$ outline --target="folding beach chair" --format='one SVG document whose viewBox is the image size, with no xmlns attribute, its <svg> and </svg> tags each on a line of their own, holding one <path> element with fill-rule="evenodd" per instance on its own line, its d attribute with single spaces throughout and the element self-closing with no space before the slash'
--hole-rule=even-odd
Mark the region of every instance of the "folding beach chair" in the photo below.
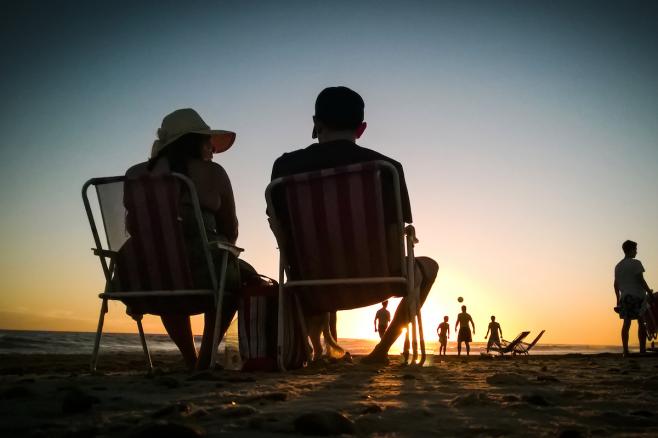
<svg viewBox="0 0 658 438">
<path fill-rule="evenodd" d="M 208 242 L 199 204 L 193 183 L 184 175 L 174 173 L 155 177 L 147 176 L 135 179 L 127 179 L 123 176 L 99 178 L 92 178 L 83 185 L 82 196 L 95 244 L 91 251 L 99 258 L 106 282 L 104 292 L 99 294 L 102 301 L 90 369 L 95 372 L 105 315 L 108 311 L 108 300 L 138 301 L 137 309 L 142 313 L 149 313 L 149 303 L 160 304 L 195 296 L 207 296 L 210 303 L 214 302 L 217 311 L 214 332 L 211 367 L 215 366 L 221 320 L 221 310 L 229 252 L 237 257 L 242 250 L 225 242 Z M 201 269 L 207 269 L 211 288 L 195 288 L 182 227 L 181 199 L 184 195 L 191 205 L 194 217 L 185 219 L 197 222 L 189 228 L 198 229 L 198 244 L 202 246 L 205 263 Z M 152 364 L 141 321 L 142 314 L 131 312 L 131 316 L 135 319 L 149 370 Z M 218 248 L 222 253 L 220 279 L 216 277 L 210 247 Z M 95 217 L 99 215 L 101 220 L 102 228 L 107 245 L 103 245 Z M 96 195 L 94 210 L 88 196 L 89 187 L 94 187 Z M 118 263 L 120 258 L 125 258 L 129 263 Z M 121 269 L 120 276 L 117 267 Z"/>
<path fill-rule="evenodd" d="M 522 341 L 517 344 L 514 350 L 515 355 L 516 354 L 523 354 L 528 355 L 530 350 L 534 347 L 543 335 L 545 332 L 545 330 L 542 330 L 536 337 L 533 341 L 529 343 L 523 342 Z"/>
<path fill-rule="evenodd" d="M 502 355 L 509 353 L 516 354 L 516 349 L 521 342 L 529 335 L 530 331 L 523 331 L 516 336 L 512 341 L 501 340 L 501 348 L 495 347 L 490 348 L 490 351 L 498 352 Z"/>
<path fill-rule="evenodd" d="M 418 335 L 421 348 L 421 364 L 426 358 L 418 287 L 414 279 L 415 265 L 414 253 L 415 231 L 412 225 L 404 226 L 400 197 L 399 177 L 394 166 L 384 161 L 374 161 L 283 177 L 273 180 L 265 190 L 271 227 L 276 237 L 280 253 L 279 274 L 279 303 L 292 302 L 300 316 L 302 332 L 306 340 L 306 331 L 303 323 L 302 310 L 318 313 L 349 309 L 375 304 L 394 296 L 408 297 L 413 345 L 413 363 L 418 357 Z M 284 340 L 287 308 L 283 305 L 279 305 L 278 352 L 279 367 L 285 370 Z M 385 184 L 392 184 L 395 199 L 384 199 L 383 188 Z M 293 295 L 294 300 L 286 300 L 288 292 Z"/>
</svg>

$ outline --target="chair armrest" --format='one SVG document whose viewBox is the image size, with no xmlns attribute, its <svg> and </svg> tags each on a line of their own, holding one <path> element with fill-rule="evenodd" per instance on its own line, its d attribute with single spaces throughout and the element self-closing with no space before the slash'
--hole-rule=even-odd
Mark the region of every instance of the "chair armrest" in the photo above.
<svg viewBox="0 0 658 438">
<path fill-rule="evenodd" d="M 244 249 L 231 244 L 227 242 L 219 241 L 210 241 L 209 246 L 213 247 L 230 252 L 232 254 L 236 257 L 239 257 L 240 253 L 244 251 Z"/>
<path fill-rule="evenodd" d="M 416 236 L 416 233 L 415 228 L 413 225 L 409 224 L 404 229 L 405 235 L 409 238 L 411 238 L 414 244 L 420 243 Z"/>
<path fill-rule="evenodd" d="M 95 248 L 91 248 L 93 252 L 94 255 L 101 257 L 107 257 L 111 259 L 117 256 L 119 252 L 108 250 Z"/>
</svg>

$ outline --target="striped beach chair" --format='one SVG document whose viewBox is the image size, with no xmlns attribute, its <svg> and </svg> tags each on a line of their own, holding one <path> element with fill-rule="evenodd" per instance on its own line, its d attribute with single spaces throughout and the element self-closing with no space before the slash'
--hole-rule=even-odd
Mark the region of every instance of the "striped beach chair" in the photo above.
<svg viewBox="0 0 658 438">
<path fill-rule="evenodd" d="M 408 296 L 413 346 L 413 363 L 418 358 L 417 339 L 419 334 L 421 350 L 421 363 L 426 357 L 420 309 L 419 290 L 414 277 L 415 268 L 414 251 L 415 234 L 413 226 L 406 226 L 403 221 L 398 173 L 393 165 L 384 161 L 374 161 L 278 178 L 272 181 L 267 188 L 266 195 L 271 228 L 277 240 L 280 255 L 279 272 L 279 303 L 292 302 L 302 321 L 301 311 L 320 313 L 357 308 L 378 303 L 393 296 Z M 285 313 L 293 310 L 284 305 L 279 305 L 278 349 L 279 367 L 285 369 L 286 324 L 290 322 Z M 394 199 L 385 199 L 383 190 L 386 184 L 393 188 Z M 288 294 L 292 294 L 295 300 L 287 300 Z"/>
<path fill-rule="evenodd" d="M 89 179 L 82 187 L 82 198 L 89 221 L 95 245 L 92 251 L 99 258 L 105 279 L 105 289 L 99 296 L 102 302 L 91 362 L 91 372 L 96 370 L 99 348 L 105 315 L 108 311 L 108 300 L 122 300 L 128 305 L 128 312 L 136 322 L 141 342 L 149 370 L 152 364 L 141 321 L 143 313 L 157 313 L 158 306 L 195 296 L 206 296 L 210 305 L 215 305 L 217 310 L 211 364 L 211 368 L 215 366 L 219 336 L 222 300 L 224 295 L 226 272 L 229 252 L 237 257 L 242 250 L 225 242 L 208 242 L 199 204 L 193 183 L 185 175 L 173 174 L 127 179 L 122 176 Z M 202 269 L 206 269 L 210 284 L 197 286 L 193 280 L 193 269 L 188 258 L 190 241 L 197 241 L 205 258 Z M 183 199 L 192 204 L 193 217 L 184 219 L 197 223 L 187 228 L 198 229 L 198 235 L 191 239 L 183 234 L 181 203 Z M 211 246 L 220 249 L 222 254 L 220 278 L 217 278 L 211 253 Z M 88 194 L 91 187 L 95 189 L 95 197 L 93 206 Z M 99 215 L 102 229 L 97 228 L 96 219 Z"/>
</svg>

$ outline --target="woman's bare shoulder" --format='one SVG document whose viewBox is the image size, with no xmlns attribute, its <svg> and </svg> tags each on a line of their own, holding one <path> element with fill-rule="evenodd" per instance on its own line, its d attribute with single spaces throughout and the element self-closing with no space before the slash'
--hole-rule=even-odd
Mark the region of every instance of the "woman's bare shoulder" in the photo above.
<svg viewBox="0 0 658 438">
<path fill-rule="evenodd" d="M 228 177 L 227 173 L 223 167 L 217 163 L 210 161 L 193 160 L 189 163 L 189 167 L 190 171 L 194 172 L 201 175 L 215 179 L 219 178 L 223 179 Z"/>
<path fill-rule="evenodd" d="M 148 162 L 143 162 L 132 166 L 125 172 L 125 176 L 128 178 L 133 178 L 138 177 L 147 173 L 148 173 Z"/>
</svg>

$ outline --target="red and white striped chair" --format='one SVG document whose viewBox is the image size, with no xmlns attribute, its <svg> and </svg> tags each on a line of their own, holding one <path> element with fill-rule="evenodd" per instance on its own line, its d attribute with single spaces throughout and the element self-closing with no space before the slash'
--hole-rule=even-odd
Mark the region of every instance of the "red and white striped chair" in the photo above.
<svg viewBox="0 0 658 438">
<path fill-rule="evenodd" d="M 408 296 L 413 342 L 413 363 L 417 358 L 417 327 L 421 348 L 421 364 L 426 358 L 418 287 L 414 278 L 414 228 L 410 225 L 406 227 L 403 221 L 398 173 L 393 165 L 384 161 L 373 161 L 283 177 L 274 180 L 267 186 L 266 195 L 270 224 L 277 241 L 280 253 L 279 276 L 280 291 L 279 303 L 289 302 L 284 294 L 294 293 L 296 311 L 327 312 L 357 308 L 378 303 L 393 296 Z M 287 343 L 285 325 L 289 323 L 286 305 L 279 305 L 278 350 L 279 368 L 284 369 L 288 353 L 284 348 Z M 383 189 L 387 185 L 393 189 L 394 199 L 385 199 Z"/>
<path fill-rule="evenodd" d="M 100 314 L 91 363 L 91 370 L 95 371 L 105 315 L 108 311 L 108 300 L 121 300 L 136 308 L 130 314 L 136 321 L 148 368 L 153 368 L 141 321 L 143 313 L 149 313 L 160 304 L 171 304 L 171 300 L 183 300 L 191 296 L 207 296 L 209 303 L 214 303 L 217 309 L 211 363 L 211 368 L 215 366 L 219 336 L 222 300 L 224 295 L 226 272 L 229 252 L 237 257 L 242 250 L 225 242 L 208 242 L 199 204 L 193 183 L 183 175 L 174 173 L 168 175 L 128 179 L 122 176 L 90 179 L 83 185 L 82 196 L 96 247 L 91 250 L 99 257 L 106 282 L 104 292 L 98 295 L 102 300 Z M 198 230 L 197 241 L 206 260 L 202 269 L 206 269 L 210 283 L 202 288 L 194 284 L 187 248 L 191 239 L 183 236 L 181 201 L 183 193 L 192 207 L 193 217 L 184 219 L 197 222 L 189 228 Z M 217 278 L 210 250 L 211 246 L 222 250 L 221 275 Z M 103 245 L 95 218 L 99 214 L 107 245 Z M 93 186 L 96 193 L 95 204 L 93 208 L 88 195 L 88 189 Z"/>
</svg>

